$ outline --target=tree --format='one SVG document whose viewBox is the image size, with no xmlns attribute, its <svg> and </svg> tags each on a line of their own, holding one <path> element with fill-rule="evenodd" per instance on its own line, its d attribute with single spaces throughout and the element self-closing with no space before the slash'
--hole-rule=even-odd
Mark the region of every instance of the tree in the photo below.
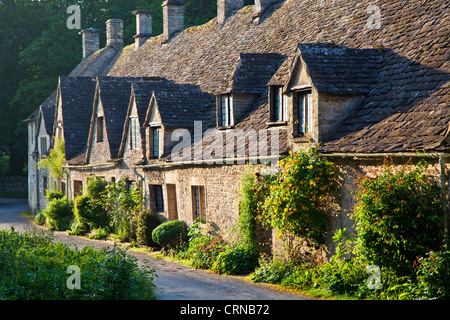
<svg viewBox="0 0 450 320">
<path fill-rule="evenodd" d="M 0 120 L 0 131 L 10 133 L 0 135 L 0 150 L 9 155 L 10 163 L 9 167 L 12 174 L 21 174 L 26 158 L 27 146 L 27 129 L 24 120 L 56 89 L 58 77 L 68 74 L 82 59 L 81 38 L 79 30 L 67 28 L 66 21 L 71 14 L 66 12 L 70 5 L 80 5 L 81 15 L 81 28 L 93 28 L 104 30 L 107 19 L 116 18 L 124 20 L 124 44 L 130 44 L 134 42 L 133 36 L 136 32 L 134 10 L 139 9 L 154 10 L 153 19 L 153 32 L 156 36 L 162 32 L 162 0 L 97 0 L 93 1 L 75 0 L 2 0 L 0 4 L 0 71 L 0 112 L 3 116 Z M 190 26 L 205 23 L 216 15 L 216 0 L 185 0 L 185 25 Z M 100 33 L 100 43 L 106 43 L 106 32 Z"/>
</svg>

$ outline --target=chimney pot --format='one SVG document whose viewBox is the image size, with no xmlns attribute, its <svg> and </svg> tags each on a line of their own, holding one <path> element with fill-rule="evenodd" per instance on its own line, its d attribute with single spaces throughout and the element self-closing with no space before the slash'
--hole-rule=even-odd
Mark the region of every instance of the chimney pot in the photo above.
<svg viewBox="0 0 450 320">
<path fill-rule="evenodd" d="M 217 15 L 218 23 L 222 25 L 225 21 L 227 19 L 235 13 L 235 12 L 244 7 L 244 0 L 217 0 Z"/>
<path fill-rule="evenodd" d="M 138 49 L 146 40 L 152 36 L 152 14 L 155 12 L 151 10 L 136 10 L 131 13 L 136 14 L 136 35 L 134 36 L 135 40 L 135 48 Z"/>
<path fill-rule="evenodd" d="M 163 38 L 165 42 L 169 41 L 169 40 L 174 33 L 184 30 L 184 4 L 183 0 L 167 0 L 162 3 L 163 11 Z"/>
<path fill-rule="evenodd" d="M 100 43 L 99 36 L 100 30 L 99 30 L 92 28 L 88 28 L 90 29 L 85 29 L 81 30 L 82 37 L 83 53 L 83 59 L 89 56 L 100 49 Z"/>
<path fill-rule="evenodd" d="M 111 19 L 106 22 L 107 28 L 107 45 L 113 44 L 114 45 L 121 47 L 123 47 L 123 21 L 120 19 Z"/>
</svg>

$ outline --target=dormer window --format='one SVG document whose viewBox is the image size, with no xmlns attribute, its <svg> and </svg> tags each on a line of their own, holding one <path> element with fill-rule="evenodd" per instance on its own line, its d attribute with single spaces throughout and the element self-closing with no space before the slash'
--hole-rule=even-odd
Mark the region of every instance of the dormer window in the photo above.
<svg viewBox="0 0 450 320">
<path fill-rule="evenodd" d="M 139 127 L 138 118 L 136 117 L 130 117 L 130 149 L 135 150 L 139 149 Z"/>
<path fill-rule="evenodd" d="M 312 95 L 310 91 L 301 91 L 296 93 L 297 100 L 296 107 L 297 118 L 295 122 L 296 131 L 298 135 L 304 135 L 305 133 L 312 132 Z"/>
<path fill-rule="evenodd" d="M 40 150 L 41 156 L 46 154 L 47 150 L 48 150 L 47 145 L 47 137 L 40 137 Z"/>
<path fill-rule="evenodd" d="M 274 86 L 270 88 L 270 98 L 271 122 L 287 122 L 287 96 L 283 94 L 283 88 L 280 86 Z"/>
<path fill-rule="evenodd" d="M 218 109 L 219 112 L 218 117 L 218 123 L 220 127 L 225 127 L 232 126 L 234 125 L 233 116 L 233 99 L 231 94 L 223 94 L 225 95 L 221 95 L 219 101 L 220 105 Z"/>
<path fill-rule="evenodd" d="M 160 141 L 161 129 L 158 127 L 156 127 L 151 129 L 152 135 L 152 144 L 151 148 L 152 154 L 152 158 L 159 158 L 160 156 Z"/>
<path fill-rule="evenodd" d="M 100 116 L 101 117 L 97 117 L 96 129 L 97 127 L 96 134 L 97 138 L 96 141 L 99 142 L 103 142 L 103 136 L 104 118 Z"/>
</svg>

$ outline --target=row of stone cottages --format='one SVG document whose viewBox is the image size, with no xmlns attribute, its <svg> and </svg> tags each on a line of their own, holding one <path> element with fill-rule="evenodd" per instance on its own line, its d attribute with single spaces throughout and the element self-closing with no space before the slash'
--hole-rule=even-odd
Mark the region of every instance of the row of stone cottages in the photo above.
<svg viewBox="0 0 450 320">
<path fill-rule="evenodd" d="M 449 47 L 447 1 L 408 2 L 380 0 L 376 3 L 382 14 L 379 28 L 371 28 L 368 8 L 373 4 L 368 0 L 346 0 L 330 3 L 302 0 L 256 0 L 254 5 L 244 7 L 242 0 L 219 0 L 217 17 L 202 26 L 184 28 L 183 0 L 168 0 L 163 3 L 164 33 L 156 36 L 152 34 L 152 11 L 133 11 L 137 19 L 137 31 L 135 44 L 123 46 L 123 21 L 115 19 L 106 21 L 107 45 L 100 49 L 99 30 L 83 29 L 83 60 L 67 77 L 60 77 L 57 90 L 27 119 L 29 127 L 29 201 L 32 211 L 41 210 L 45 204 L 43 193 L 50 183 L 47 171 L 36 168 L 36 162 L 49 151 L 56 138 L 63 138 L 67 163 L 64 168 L 65 178 L 59 187 L 72 199 L 83 191 L 90 176 L 101 176 L 110 181 L 125 177 L 142 185 L 147 206 L 169 220 L 181 219 L 190 224 L 197 217 L 205 218 L 216 230 L 226 233 L 237 221 L 241 174 L 248 168 L 247 162 L 274 163 L 289 151 L 317 144 L 324 156 L 330 157 L 340 168 L 340 190 L 330 225 L 331 230 L 352 226 L 348 215 L 355 201 L 351 193 L 356 173 L 370 174 L 380 168 L 384 157 L 391 156 L 399 163 L 406 163 L 409 158 L 427 157 L 437 177 L 447 180 L 448 137 L 450 116 Z"/>
</svg>

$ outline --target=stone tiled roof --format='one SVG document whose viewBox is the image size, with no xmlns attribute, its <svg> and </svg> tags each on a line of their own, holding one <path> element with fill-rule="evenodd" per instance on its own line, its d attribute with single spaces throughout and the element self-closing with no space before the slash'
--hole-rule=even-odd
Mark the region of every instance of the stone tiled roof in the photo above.
<svg viewBox="0 0 450 320">
<path fill-rule="evenodd" d="M 60 77 L 58 91 L 62 103 L 61 107 L 62 111 L 62 118 L 65 146 L 65 150 L 66 160 L 69 161 L 78 156 L 85 153 L 87 144 L 94 97 L 96 85 L 96 77 Z"/>
<path fill-rule="evenodd" d="M 55 112 L 55 106 L 56 105 L 53 104 L 49 105 L 41 105 L 40 108 L 41 111 L 44 119 L 45 125 L 45 129 L 47 133 L 50 137 L 52 136 L 54 120 Z"/>
<path fill-rule="evenodd" d="M 216 106 L 216 101 L 213 95 L 201 91 L 193 85 L 173 85 L 163 88 L 159 88 L 154 91 L 156 102 L 161 119 L 163 125 L 167 127 L 175 127 L 190 128 L 194 126 L 194 121 L 207 121 L 215 118 Z"/>
<path fill-rule="evenodd" d="M 363 95 L 369 93 L 377 77 L 377 73 L 381 66 L 382 62 L 382 51 L 375 49 L 353 49 L 337 47 L 327 43 L 323 44 L 319 43 L 309 43 L 307 44 L 298 44 L 299 55 L 305 63 L 313 84 L 320 93 L 339 94 L 350 94 Z"/>
<path fill-rule="evenodd" d="M 317 82 L 319 90 L 343 93 L 365 93 L 365 99 L 348 114 L 343 115 L 344 119 L 333 138 L 322 143 L 322 148 L 326 151 L 371 152 L 434 149 L 440 147 L 445 139 L 450 119 L 449 97 L 450 93 L 449 76 L 450 68 L 448 0 L 430 1 L 382 0 L 375 2 L 381 13 L 381 28 L 370 28 L 370 13 L 366 10 L 374 2 L 370 0 L 314 1 L 287 0 L 276 5 L 274 10 L 261 17 L 259 23 L 254 22 L 253 6 L 244 7 L 219 26 L 216 18 L 202 26 L 186 29 L 165 44 L 161 36 L 151 38 L 137 51 L 132 46 L 126 47 L 109 74 L 111 76 L 161 76 L 178 83 L 188 83 L 198 86 L 201 90 L 213 93 L 228 85 L 236 71 L 240 57 L 247 53 L 276 53 L 287 57 L 274 77 L 268 79 L 271 83 L 284 82 L 287 77 L 283 71 L 289 71 L 299 44 L 310 43 L 333 43 L 337 48 L 332 56 L 323 51 L 316 55 L 304 53 L 305 58 L 320 80 L 336 73 L 332 70 L 320 70 L 321 66 L 337 62 L 346 68 L 345 75 L 351 74 L 350 69 L 359 72 L 354 78 L 335 78 L 349 81 L 345 86 L 338 85 L 338 81 Z M 383 60 L 375 71 L 376 77 L 370 78 L 368 69 L 352 64 L 367 63 L 368 59 L 365 50 L 374 48 L 382 51 Z M 261 109 L 265 102 L 254 105 L 253 112 Z M 338 60 L 340 49 L 347 54 L 342 60 Z M 374 80 L 369 91 L 367 85 L 369 80 Z M 242 121 L 251 121 L 252 113 Z"/>
<path fill-rule="evenodd" d="M 286 57 L 280 54 L 266 53 L 241 53 L 239 60 L 234 73 L 228 82 L 227 88 L 221 91 L 216 91 L 216 93 L 242 93 L 261 94 L 265 92 L 267 82 L 268 82 L 276 71 L 280 66 Z"/>
</svg>

